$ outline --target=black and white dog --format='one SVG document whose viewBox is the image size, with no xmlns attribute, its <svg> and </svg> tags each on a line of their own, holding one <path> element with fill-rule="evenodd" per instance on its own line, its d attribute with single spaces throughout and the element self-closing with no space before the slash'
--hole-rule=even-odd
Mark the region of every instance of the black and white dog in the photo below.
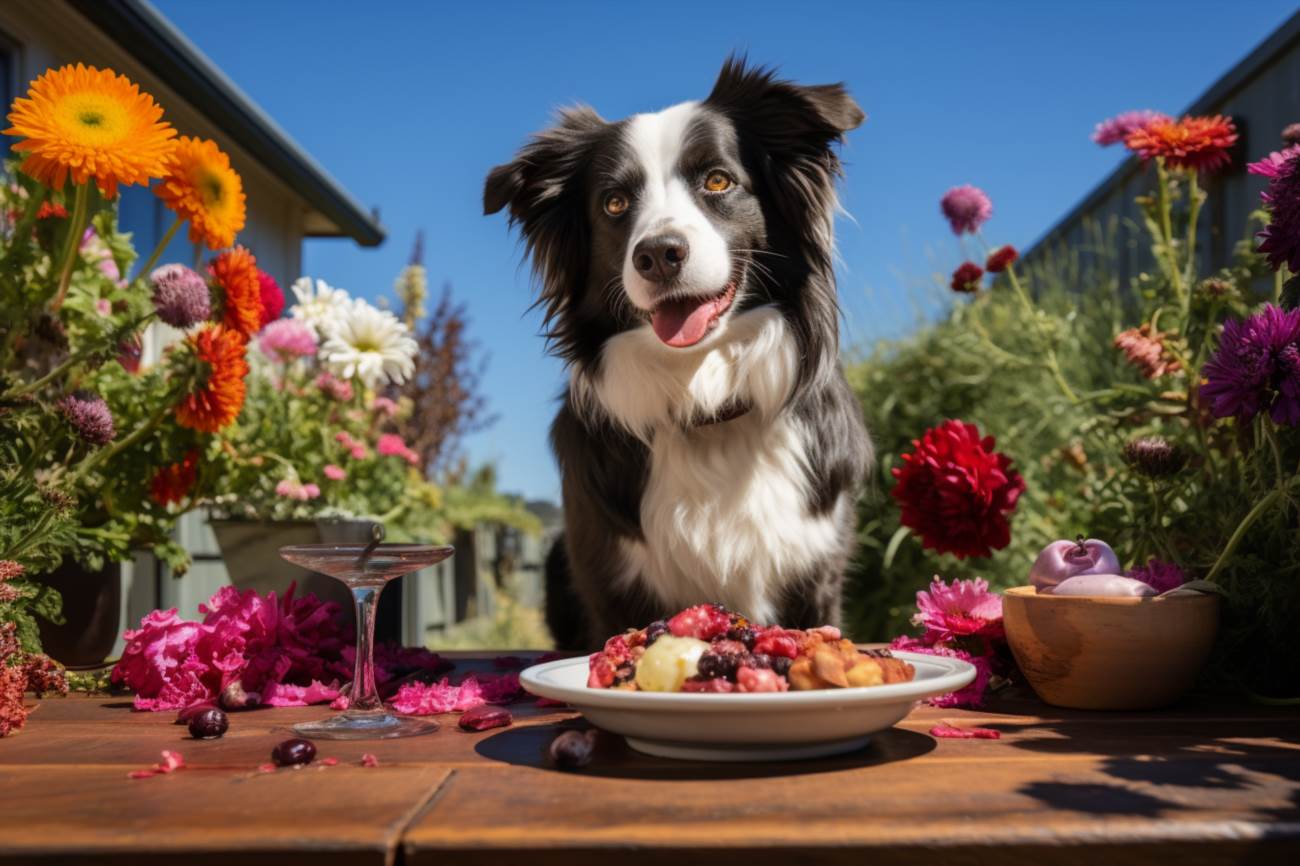
<svg viewBox="0 0 1300 866">
<path fill-rule="evenodd" d="M 842 575 L 854 538 L 854 501 L 872 459 L 871 443 L 839 362 L 837 297 L 832 265 L 838 159 L 834 148 L 865 116 L 841 85 L 800 86 L 730 58 L 707 99 L 608 123 L 587 106 L 569 109 L 487 177 L 483 205 L 488 215 L 508 207 L 538 274 L 552 349 L 568 364 L 570 384 L 550 435 L 562 472 L 566 530 L 547 562 L 548 622 L 559 647 L 582 648 L 695 603 L 720 602 L 756 621 L 803 627 L 838 622 Z"/>
</svg>

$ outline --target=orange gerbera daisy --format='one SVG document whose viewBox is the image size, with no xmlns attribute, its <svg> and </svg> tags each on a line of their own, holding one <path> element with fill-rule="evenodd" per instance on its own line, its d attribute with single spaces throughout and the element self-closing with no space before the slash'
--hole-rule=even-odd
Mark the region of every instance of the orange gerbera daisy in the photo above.
<svg viewBox="0 0 1300 866">
<path fill-rule="evenodd" d="M 150 496 L 157 503 L 164 506 L 174 503 L 180 503 L 188 496 L 197 479 L 198 462 L 199 452 L 195 449 L 191 449 L 184 456 L 181 461 L 164 466 L 158 470 L 150 484 Z"/>
<path fill-rule="evenodd" d="M 76 184 L 84 184 L 93 177 L 104 196 L 115 197 L 118 184 L 147 184 L 151 178 L 164 176 L 176 132 L 162 117 L 162 107 L 127 78 L 111 71 L 79 64 L 48 71 L 31 84 L 27 97 L 16 99 L 8 119 L 12 125 L 3 133 L 23 137 L 12 149 L 27 153 L 20 169 L 53 189 L 60 190 L 70 174 Z"/>
<path fill-rule="evenodd" d="M 207 433 L 215 433 L 234 421 L 242 408 L 246 393 L 245 378 L 249 371 L 246 355 L 246 340 L 240 333 L 220 325 L 210 325 L 190 336 L 187 341 L 200 367 L 198 387 L 184 398 L 177 408 L 177 421 L 181 426 Z"/>
<path fill-rule="evenodd" d="M 1229 149 L 1236 143 L 1238 136 L 1233 120 L 1220 115 L 1199 117 L 1186 116 L 1179 120 L 1158 119 L 1131 132 L 1125 141 L 1125 146 L 1145 160 L 1155 157 L 1163 157 L 1168 167 L 1205 172 L 1217 171 L 1230 162 Z"/>
<path fill-rule="evenodd" d="M 203 242 L 212 250 L 232 246 L 237 233 L 243 229 L 246 219 L 246 200 L 240 175 L 231 168 L 229 157 L 213 141 L 183 136 L 177 140 L 167 173 L 161 184 L 154 187 L 155 194 L 182 219 L 190 222 L 189 237 L 193 243 Z"/>
<path fill-rule="evenodd" d="M 257 333 L 261 326 L 262 314 L 261 286 L 255 257 L 244 247 L 238 246 L 217 256 L 210 265 L 209 271 L 220 287 L 223 298 L 222 307 L 222 323 L 247 338 Z"/>
</svg>

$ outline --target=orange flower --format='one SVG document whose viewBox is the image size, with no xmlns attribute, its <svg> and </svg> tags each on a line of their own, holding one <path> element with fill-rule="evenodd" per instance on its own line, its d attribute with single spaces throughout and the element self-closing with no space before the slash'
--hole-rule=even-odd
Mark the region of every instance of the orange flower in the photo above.
<svg viewBox="0 0 1300 866">
<path fill-rule="evenodd" d="M 241 410 L 246 394 L 245 378 L 249 371 L 246 355 L 246 339 L 238 332 L 220 325 L 209 325 L 186 339 L 200 365 L 199 385 L 195 391 L 183 398 L 177 409 L 177 421 L 181 426 L 207 433 L 217 432 L 235 420 Z"/>
<path fill-rule="evenodd" d="M 190 449 L 180 462 L 170 464 L 159 469 L 150 483 L 150 497 L 161 506 L 182 502 L 189 494 L 197 479 L 197 465 L 199 453 L 196 449 Z"/>
<path fill-rule="evenodd" d="M 53 189 L 61 190 L 70 174 L 76 184 L 85 184 L 93 177 L 103 195 L 115 197 L 118 184 L 147 184 L 151 178 L 164 176 L 177 132 L 161 118 L 163 109 L 128 79 L 111 71 L 77 64 L 47 71 L 31 84 L 27 97 L 16 99 L 8 118 L 12 126 L 4 134 L 25 137 L 12 148 L 26 154 L 21 170 Z"/>
<path fill-rule="evenodd" d="M 1129 363 L 1138 369 L 1145 378 L 1152 379 L 1176 373 L 1181 370 L 1181 365 L 1167 350 L 1164 343 L 1165 335 L 1153 330 L 1150 324 L 1146 323 L 1139 327 L 1123 331 L 1114 338 L 1113 345 L 1124 353 Z"/>
<path fill-rule="evenodd" d="M 232 246 L 237 233 L 243 229 L 246 219 L 246 200 L 240 175 L 231 168 L 229 157 L 213 141 L 183 136 L 177 140 L 167 173 L 161 184 L 154 187 L 155 194 L 179 217 L 190 222 L 189 237 L 193 243 L 203 242 L 212 250 Z"/>
<path fill-rule="evenodd" d="M 1125 142 L 1127 148 L 1135 152 L 1144 160 L 1161 156 L 1169 167 L 1198 171 L 1217 171 L 1230 162 L 1229 149 L 1237 142 L 1238 135 L 1231 119 L 1217 115 L 1202 117 L 1185 117 L 1179 120 L 1159 119 L 1130 133 Z"/>
<path fill-rule="evenodd" d="M 261 287 L 255 257 L 244 247 L 238 246 L 214 258 L 209 271 L 219 285 L 223 298 L 223 324 L 247 338 L 257 333 L 261 326 L 262 314 Z"/>
</svg>

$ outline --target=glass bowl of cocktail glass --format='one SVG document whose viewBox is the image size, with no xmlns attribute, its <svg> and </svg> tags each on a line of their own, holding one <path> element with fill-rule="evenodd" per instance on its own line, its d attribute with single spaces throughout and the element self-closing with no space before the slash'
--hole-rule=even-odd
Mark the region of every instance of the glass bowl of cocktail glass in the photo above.
<svg viewBox="0 0 1300 866">
<path fill-rule="evenodd" d="M 385 584 L 394 579 L 445 560 L 455 552 L 451 546 L 378 543 L 383 532 L 376 532 L 376 541 L 370 543 L 318 544 L 291 545 L 280 548 L 281 557 L 298 566 L 328 575 L 342 581 L 352 592 L 356 610 L 356 644 L 354 675 L 348 699 L 348 708 L 322 720 L 297 724 L 292 728 L 298 735 L 311 739 L 382 739 L 412 736 L 434 732 L 440 726 L 433 719 L 395 714 L 385 706 L 377 691 L 374 672 L 373 639 L 377 599 Z"/>
</svg>

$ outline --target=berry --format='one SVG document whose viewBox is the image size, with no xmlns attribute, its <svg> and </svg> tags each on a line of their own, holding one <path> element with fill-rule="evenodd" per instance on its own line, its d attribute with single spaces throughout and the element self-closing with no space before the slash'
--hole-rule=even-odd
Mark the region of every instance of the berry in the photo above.
<svg viewBox="0 0 1300 866">
<path fill-rule="evenodd" d="M 673 616 L 667 623 L 669 629 L 675 636 L 696 638 L 702 640 L 709 640 L 727 631 L 730 626 L 729 616 L 725 609 L 717 605 L 704 604 L 688 608 Z"/>
<path fill-rule="evenodd" d="M 757 631 L 753 628 L 747 625 L 733 626 L 727 633 L 727 638 L 743 644 L 747 650 L 753 650 L 757 636 Z"/>
<path fill-rule="evenodd" d="M 736 670 L 741 660 L 739 656 L 718 654 L 713 652 L 707 652 L 700 657 L 697 668 L 699 677 L 706 679 L 729 679 L 734 678 Z"/>
<path fill-rule="evenodd" d="M 773 627 L 759 636 L 755 644 L 754 651 L 774 656 L 783 656 L 790 659 L 797 657 L 799 653 L 799 645 L 796 637 L 777 627 Z"/>
<path fill-rule="evenodd" d="M 645 640 L 645 646 L 649 646 L 656 640 L 663 635 L 669 632 L 668 624 L 663 620 L 657 620 L 649 625 L 646 629 Z"/>
<path fill-rule="evenodd" d="M 792 664 L 792 659 L 782 656 L 772 657 L 771 665 L 774 672 L 781 676 L 787 676 Z"/>
<path fill-rule="evenodd" d="M 590 763 L 594 752 L 595 740 L 597 733 L 595 729 L 584 731 L 569 730 L 559 734 L 551 743 L 548 750 L 552 762 L 558 767 L 564 769 L 578 769 Z"/>
<path fill-rule="evenodd" d="M 228 729 L 229 724 L 227 713 L 216 707 L 209 707 L 191 716 L 188 721 L 188 729 L 192 737 L 196 739 L 211 739 L 220 738 Z"/>
<path fill-rule="evenodd" d="M 185 707 L 179 711 L 175 721 L 176 724 L 188 724 L 191 719 L 205 711 L 216 707 L 215 703 L 205 702 L 201 702 Z"/>
<path fill-rule="evenodd" d="M 751 656 L 750 666 L 759 669 L 771 669 L 773 666 L 773 658 L 765 653 L 756 653 Z"/>
<path fill-rule="evenodd" d="M 461 729 L 468 731 L 481 731 L 493 728 L 509 726 L 513 721 L 511 713 L 504 708 L 490 705 L 482 704 L 463 713 L 457 722 Z"/>
<path fill-rule="evenodd" d="M 273 762 L 277 765 L 283 767 L 307 765 L 316 757 L 316 746 L 309 740 L 298 738 L 291 738 L 280 743 L 273 750 L 271 756 Z"/>
</svg>

